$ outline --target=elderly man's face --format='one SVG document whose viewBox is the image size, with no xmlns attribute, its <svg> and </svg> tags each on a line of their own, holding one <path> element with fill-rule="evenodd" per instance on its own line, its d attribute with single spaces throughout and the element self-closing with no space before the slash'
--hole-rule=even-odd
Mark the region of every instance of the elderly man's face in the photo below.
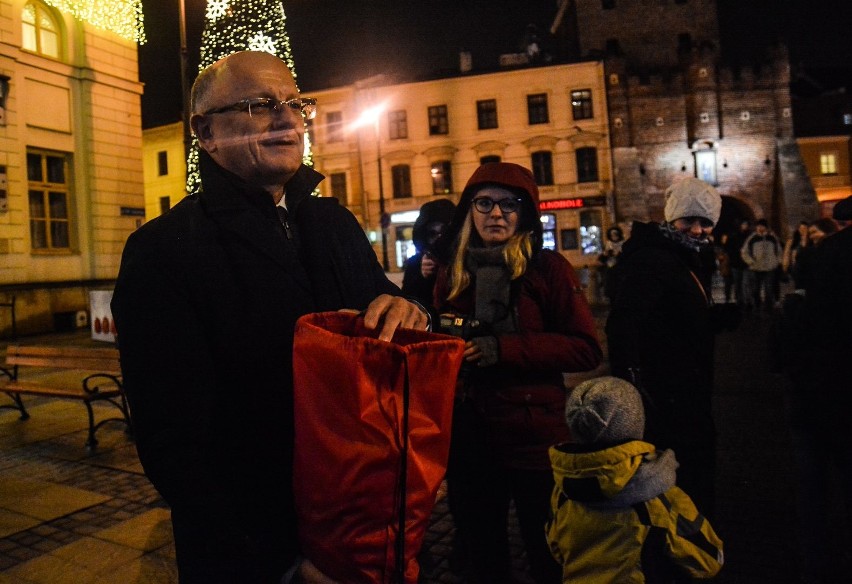
<svg viewBox="0 0 852 584">
<path fill-rule="evenodd" d="M 299 111 L 283 106 L 279 111 L 232 111 L 195 116 L 194 125 L 200 146 L 221 166 L 247 181 L 260 186 L 282 185 L 288 181 L 301 165 L 304 149 L 304 120 Z M 285 63 L 273 55 L 258 52 L 235 54 L 229 57 L 220 73 L 214 80 L 202 110 L 209 111 L 231 105 L 246 99 L 257 98 L 271 98 L 277 100 L 299 98 L 299 93 L 293 78 Z"/>
</svg>

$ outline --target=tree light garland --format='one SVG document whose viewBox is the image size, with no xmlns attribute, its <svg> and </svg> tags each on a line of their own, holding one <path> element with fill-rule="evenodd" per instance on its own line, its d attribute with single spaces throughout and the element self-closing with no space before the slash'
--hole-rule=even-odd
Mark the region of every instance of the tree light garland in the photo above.
<svg viewBox="0 0 852 584">
<path fill-rule="evenodd" d="M 286 18 L 281 0 L 208 0 L 205 24 L 202 35 L 199 70 L 200 71 L 220 59 L 235 52 L 247 50 L 268 52 L 281 58 L 287 65 L 295 79 L 296 73 L 288 36 L 285 31 Z M 191 193 L 197 191 L 200 186 L 197 140 L 194 136 L 187 162 L 187 191 Z M 308 167 L 313 165 L 310 137 L 306 131 L 303 161 Z"/>
<path fill-rule="evenodd" d="M 141 0 L 43 0 L 49 5 L 62 12 L 69 13 L 77 19 L 88 23 L 99 28 L 112 32 L 128 40 L 141 44 L 145 44 L 144 21 Z"/>
</svg>

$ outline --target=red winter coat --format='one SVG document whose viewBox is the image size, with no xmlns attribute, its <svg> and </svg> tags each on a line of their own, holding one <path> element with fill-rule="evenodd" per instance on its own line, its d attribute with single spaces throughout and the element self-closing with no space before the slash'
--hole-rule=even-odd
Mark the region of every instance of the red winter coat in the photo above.
<svg viewBox="0 0 852 584">
<path fill-rule="evenodd" d="M 491 367 L 474 367 L 466 379 L 466 395 L 486 421 L 487 439 L 504 465 L 514 468 L 544 470 L 551 468 L 547 449 L 552 445 L 570 439 L 564 420 L 565 390 L 562 372 L 590 371 L 599 365 L 602 355 L 593 318 L 573 269 L 564 256 L 544 249 L 522 277 L 512 283 L 512 297 L 519 332 L 498 334 L 499 362 Z M 439 271 L 435 291 L 436 305 L 441 313 L 474 314 L 475 283 L 454 300 L 446 301 L 449 289 L 447 268 Z"/>
</svg>

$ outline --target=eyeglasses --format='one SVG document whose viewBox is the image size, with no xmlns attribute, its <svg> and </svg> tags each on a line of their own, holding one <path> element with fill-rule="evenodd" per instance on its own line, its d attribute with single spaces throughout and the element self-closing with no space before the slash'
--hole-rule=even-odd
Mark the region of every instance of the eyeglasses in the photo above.
<svg viewBox="0 0 852 584">
<path fill-rule="evenodd" d="M 476 210 L 482 213 L 490 213 L 496 204 L 502 213 L 508 214 L 517 212 L 521 205 L 523 199 L 517 198 L 506 198 L 496 201 L 488 197 L 480 197 L 474 198 L 472 202 Z"/>
<path fill-rule="evenodd" d="M 212 109 L 207 111 L 202 115 L 209 115 L 229 112 L 233 111 L 240 112 L 248 112 L 250 117 L 256 116 L 267 116 L 273 113 L 280 113 L 285 106 L 292 110 L 300 112 L 303 117 L 307 120 L 311 120 L 315 118 L 317 100 L 313 98 L 296 98 L 285 100 L 277 100 L 270 98 L 249 98 L 230 105 Z"/>
<path fill-rule="evenodd" d="M 709 228 L 713 227 L 713 222 L 708 219 L 703 217 L 692 216 L 680 218 L 680 219 L 690 225 L 692 225 L 697 221 L 703 229 Z"/>
</svg>

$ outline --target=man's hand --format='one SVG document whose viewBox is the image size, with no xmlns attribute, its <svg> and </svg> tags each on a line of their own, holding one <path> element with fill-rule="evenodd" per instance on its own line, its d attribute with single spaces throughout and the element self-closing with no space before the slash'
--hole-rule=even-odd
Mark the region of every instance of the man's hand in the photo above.
<svg viewBox="0 0 852 584">
<path fill-rule="evenodd" d="M 385 341 L 390 341 L 398 327 L 425 330 L 428 324 L 428 315 L 415 304 L 403 298 L 389 295 L 380 295 L 368 306 L 364 315 L 364 324 L 367 328 L 376 329 L 381 322 L 381 329 L 378 338 Z"/>
<path fill-rule="evenodd" d="M 421 273 L 422 277 L 428 279 L 434 275 L 437 267 L 437 263 L 434 258 L 430 253 L 425 253 L 421 260 Z"/>
<path fill-rule="evenodd" d="M 304 559 L 300 564 L 294 579 L 294 584 L 338 584 L 337 582 L 331 579 L 324 574 L 308 559 Z"/>
</svg>

